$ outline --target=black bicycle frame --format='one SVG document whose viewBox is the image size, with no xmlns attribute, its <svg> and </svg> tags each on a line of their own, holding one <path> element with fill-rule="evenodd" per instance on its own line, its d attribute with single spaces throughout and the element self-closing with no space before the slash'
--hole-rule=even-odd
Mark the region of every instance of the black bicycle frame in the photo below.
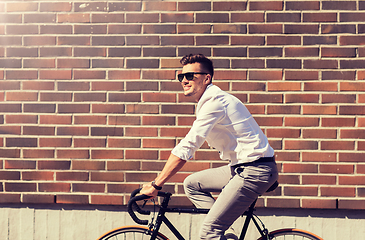
<svg viewBox="0 0 365 240">
<path fill-rule="evenodd" d="M 175 236 L 179 240 L 185 240 L 185 239 L 176 228 L 165 215 L 165 213 L 184 213 L 207 214 L 209 211 L 209 209 L 201 209 L 191 208 L 187 209 L 181 208 L 168 208 L 168 203 L 170 199 L 169 197 L 164 197 L 163 201 L 154 225 L 151 237 L 151 239 L 156 239 L 158 233 L 162 223 L 166 224 L 166 225 Z M 261 236 L 265 236 L 265 229 L 262 229 L 254 217 L 253 213 L 255 209 L 254 207 L 257 200 L 255 200 L 248 209 L 242 216 L 247 215 L 240 235 L 239 240 L 243 240 L 245 238 L 248 228 L 250 221 L 252 220 L 256 227 L 259 232 L 260 232 Z"/>
</svg>

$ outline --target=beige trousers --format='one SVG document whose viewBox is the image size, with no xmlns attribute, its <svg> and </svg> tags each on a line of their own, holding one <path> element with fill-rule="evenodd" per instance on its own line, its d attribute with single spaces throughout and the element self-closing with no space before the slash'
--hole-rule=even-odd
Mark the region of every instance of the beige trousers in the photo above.
<svg viewBox="0 0 365 240">
<path fill-rule="evenodd" d="M 203 222 L 200 232 L 200 239 L 221 240 L 225 240 L 224 233 L 233 223 L 239 216 L 243 214 L 255 199 L 266 191 L 278 178 L 277 166 L 275 162 L 258 163 L 245 167 L 234 168 L 227 165 L 217 168 L 209 169 L 194 173 L 186 178 L 184 182 L 184 188 L 187 196 L 197 208 L 205 208 L 210 210 Z M 221 191 L 216 201 L 215 201 L 210 192 L 218 192 Z"/>
</svg>

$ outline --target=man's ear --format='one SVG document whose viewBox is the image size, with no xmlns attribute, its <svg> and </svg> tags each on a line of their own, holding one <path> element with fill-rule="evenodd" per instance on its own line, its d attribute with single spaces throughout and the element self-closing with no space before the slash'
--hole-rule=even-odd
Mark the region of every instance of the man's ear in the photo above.
<svg viewBox="0 0 365 240">
<path fill-rule="evenodd" d="M 207 74 L 204 80 L 204 84 L 207 85 L 208 85 L 212 82 L 212 78 L 210 74 Z"/>
</svg>

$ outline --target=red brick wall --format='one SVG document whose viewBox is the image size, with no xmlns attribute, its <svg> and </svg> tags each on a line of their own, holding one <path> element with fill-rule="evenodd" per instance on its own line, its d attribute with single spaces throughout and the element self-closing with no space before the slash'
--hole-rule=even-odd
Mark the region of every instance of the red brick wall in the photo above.
<svg viewBox="0 0 365 240">
<path fill-rule="evenodd" d="M 157 175 L 173 147 L 186 133 L 194 118 L 195 104 L 183 96 L 175 75 L 180 68 L 179 59 L 187 53 L 202 53 L 213 59 L 216 70 L 214 83 L 243 100 L 267 135 L 276 152 L 277 161 L 280 168 L 280 188 L 260 201 L 260 205 L 269 207 L 365 209 L 365 103 L 365 47 L 365 1 L 302 1 L 107 1 L 72 2 L 66 1 L 0 1 L 0 203 L 66 203 L 89 204 L 126 204 L 128 193 L 142 182 L 151 180 Z M 164 189 L 177 193 L 176 204 L 187 204 L 181 185 L 184 178 L 193 171 L 221 165 L 217 153 L 205 145 L 195 154 L 195 160 L 188 162 Z"/>
</svg>

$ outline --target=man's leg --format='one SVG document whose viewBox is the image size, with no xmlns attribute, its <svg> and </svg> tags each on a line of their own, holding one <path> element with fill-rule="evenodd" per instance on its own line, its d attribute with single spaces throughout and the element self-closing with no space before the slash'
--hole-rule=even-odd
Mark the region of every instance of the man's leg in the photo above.
<svg viewBox="0 0 365 240">
<path fill-rule="evenodd" d="M 265 164 L 246 167 L 232 178 L 223 189 L 221 193 L 204 220 L 200 236 L 201 239 L 219 240 L 223 240 L 226 238 L 222 235 L 233 223 L 240 215 L 244 213 L 250 205 L 258 196 L 262 194 L 277 180 L 278 176 L 276 165 L 275 163 L 269 163 Z"/>
<path fill-rule="evenodd" d="M 201 208 L 210 209 L 213 205 L 215 201 L 210 192 L 220 192 L 225 185 L 227 184 L 234 174 L 235 174 L 230 166 L 226 165 L 221 167 L 209 169 L 194 173 L 188 176 L 184 181 L 184 186 L 185 192 L 187 196 L 197 208 Z"/>
</svg>

